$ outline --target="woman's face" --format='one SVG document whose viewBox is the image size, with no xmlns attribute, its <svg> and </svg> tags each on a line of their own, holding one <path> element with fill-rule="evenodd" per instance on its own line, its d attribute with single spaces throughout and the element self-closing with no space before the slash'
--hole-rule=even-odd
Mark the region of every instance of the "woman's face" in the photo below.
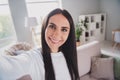
<svg viewBox="0 0 120 80">
<path fill-rule="evenodd" d="M 45 31 L 45 39 L 48 45 L 53 53 L 58 52 L 59 47 L 64 44 L 68 37 L 70 30 L 70 25 L 67 19 L 61 14 L 57 14 L 53 16 L 49 19 L 49 21 L 47 27 Z"/>
</svg>

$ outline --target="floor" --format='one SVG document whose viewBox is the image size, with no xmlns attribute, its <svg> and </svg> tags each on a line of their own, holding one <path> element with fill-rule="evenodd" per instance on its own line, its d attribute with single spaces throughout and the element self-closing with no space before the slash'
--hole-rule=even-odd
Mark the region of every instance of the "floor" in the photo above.
<svg viewBox="0 0 120 80">
<path fill-rule="evenodd" d="M 116 47 L 114 48 L 112 47 L 113 43 L 112 41 L 104 41 L 102 42 L 101 43 L 101 53 L 104 54 L 112 56 L 119 57 L 120 59 L 120 47 Z"/>
</svg>

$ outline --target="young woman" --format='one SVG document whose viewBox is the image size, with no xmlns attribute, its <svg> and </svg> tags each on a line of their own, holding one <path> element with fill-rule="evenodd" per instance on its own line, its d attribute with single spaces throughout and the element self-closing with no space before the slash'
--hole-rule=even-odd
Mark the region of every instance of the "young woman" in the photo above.
<svg viewBox="0 0 120 80">
<path fill-rule="evenodd" d="M 15 79 L 21 80 L 25 79 L 26 80 L 79 80 L 79 77 L 77 63 L 77 55 L 76 51 L 74 25 L 73 20 L 71 16 L 68 12 L 68 11 L 60 9 L 56 9 L 51 12 L 50 12 L 44 21 L 42 27 L 42 46 L 41 50 L 39 49 L 26 52 L 28 53 L 17 55 L 19 56 L 4 56 L 0 57 L 0 80 L 17 80 Z M 8 65 L 7 66 L 7 67 L 4 66 Z M 5 77 L 7 76 L 8 78 Z"/>
<path fill-rule="evenodd" d="M 71 77 L 69 77 L 73 80 L 77 80 L 79 78 L 77 66 L 77 56 L 76 51 L 75 38 L 74 25 L 73 20 L 71 16 L 66 10 L 57 9 L 53 11 L 48 15 L 48 16 L 44 22 L 42 28 L 42 50 L 43 58 L 45 66 L 45 75 L 46 80 L 55 80 L 55 69 L 52 67 L 54 67 L 53 63 L 52 65 L 51 54 L 55 54 L 57 55 L 60 50 L 64 56 L 63 56 L 65 59 L 67 66 L 68 69 Z M 63 73 L 63 76 L 65 76 L 67 75 Z M 55 64 L 56 65 L 60 64 L 59 63 Z M 66 67 L 66 66 L 64 63 L 63 65 Z M 64 67 L 62 71 L 64 72 Z M 61 72 L 60 74 L 62 75 Z M 60 66 L 62 66 L 61 64 Z M 51 53 L 52 52 L 54 53 Z"/>
</svg>

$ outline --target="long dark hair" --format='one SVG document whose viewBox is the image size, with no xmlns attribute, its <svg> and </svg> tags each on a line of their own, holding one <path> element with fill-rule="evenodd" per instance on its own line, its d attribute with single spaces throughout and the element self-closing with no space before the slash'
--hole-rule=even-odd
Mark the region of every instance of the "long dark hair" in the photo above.
<svg viewBox="0 0 120 80">
<path fill-rule="evenodd" d="M 45 19 L 42 26 L 42 36 L 41 34 L 42 42 L 42 52 L 44 64 L 45 70 L 45 80 L 55 80 L 55 75 L 52 62 L 50 52 L 51 54 L 51 51 L 49 47 L 46 42 L 45 37 L 45 31 L 49 21 L 50 17 L 51 17 L 57 14 L 61 14 L 65 17 L 67 17 L 65 18 L 69 21 L 70 27 L 70 32 L 68 38 L 64 44 L 58 49 L 62 52 L 63 52 L 64 56 L 66 60 L 67 64 L 71 77 L 72 80 L 79 80 L 78 68 L 77 61 L 77 54 L 76 50 L 75 37 L 75 32 L 73 20 L 71 16 L 68 12 L 69 11 L 62 9 L 64 10 L 58 8 L 54 10 L 49 13 L 48 15 Z"/>
</svg>

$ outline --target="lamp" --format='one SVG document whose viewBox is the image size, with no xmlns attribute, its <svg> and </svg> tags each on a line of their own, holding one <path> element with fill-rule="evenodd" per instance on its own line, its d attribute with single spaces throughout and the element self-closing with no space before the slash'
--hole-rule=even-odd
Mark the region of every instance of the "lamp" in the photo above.
<svg viewBox="0 0 120 80">
<path fill-rule="evenodd" d="M 36 42 L 38 43 L 39 42 L 37 38 L 36 30 L 36 26 L 38 26 L 37 20 L 36 17 L 26 17 L 25 20 L 25 27 L 30 27 L 30 31 L 32 32 L 32 38 L 35 46 Z"/>
<path fill-rule="evenodd" d="M 33 27 L 38 25 L 36 17 L 26 17 L 25 20 L 25 27 Z"/>
</svg>

